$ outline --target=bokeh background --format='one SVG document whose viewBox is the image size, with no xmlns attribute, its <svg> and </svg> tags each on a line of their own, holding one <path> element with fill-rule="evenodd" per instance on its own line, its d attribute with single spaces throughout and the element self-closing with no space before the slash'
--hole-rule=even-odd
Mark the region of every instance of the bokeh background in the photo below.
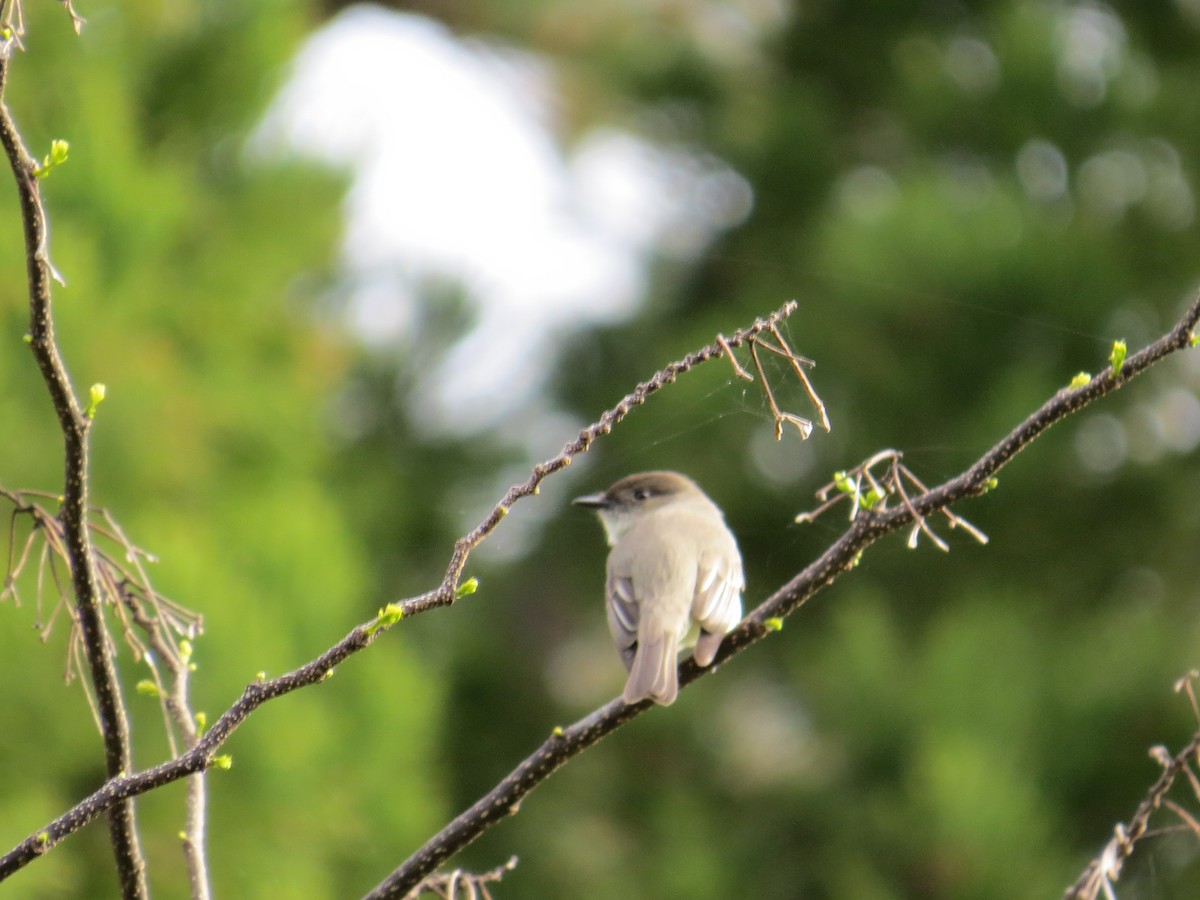
<svg viewBox="0 0 1200 900">
<path fill-rule="evenodd" d="M 216 716 L 260 670 L 275 675 L 307 661 L 384 604 L 437 584 L 452 545 L 512 483 L 659 366 L 797 298 L 787 332 L 830 406 L 833 433 L 775 443 L 762 395 L 718 361 L 686 375 L 510 516 L 469 564 L 482 589 L 457 607 L 405 622 L 323 684 L 264 707 L 228 743 L 234 769 L 211 775 L 211 866 L 217 897 L 340 897 L 360 895 L 560 725 L 614 697 L 624 679 L 601 614 L 603 536 L 568 500 L 642 468 L 690 472 L 724 508 L 744 550 L 753 605 L 815 557 L 844 527 L 839 512 L 805 527 L 792 522 L 832 472 L 892 446 L 930 483 L 955 474 L 1079 370 L 1100 371 L 1114 338 L 1137 348 L 1166 328 L 1200 284 L 1196 186 L 1200 156 L 1200 3 L 950 2 L 507 0 L 344 7 L 337 3 L 92 1 L 78 40 L 58 4 L 30 1 L 7 97 L 35 154 L 66 137 L 72 159 L 46 181 L 61 344 L 77 385 L 108 384 L 94 433 L 94 495 L 159 562 L 152 571 L 158 589 L 205 616 L 194 685 L 197 708 Z M 954 532 L 949 555 L 891 537 L 766 642 L 574 761 L 454 863 L 479 870 L 521 857 L 496 896 L 531 898 L 1010 898 L 1060 895 L 1158 774 L 1149 747 L 1182 745 L 1196 724 L 1172 682 L 1199 662 L 1200 357 L 1173 360 L 1040 441 L 1002 474 L 1000 489 L 958 509 L 992 538 L 985 548 Z M 61 620 L 43 644 L 28 581 L 22 606 L 0 605 L 0 844 L 8 848 L 85 795 L 102 779 L 102 752 L 79 686 L 62 686 L 68 634 Z M 59 490 L 62 468 L 55 419 L 27 350 L 21 231 L 11 182 L 0 178 L 0 485 Z M 109 897 L 116 891 L 104 827 L 93 826 L 10 880 L 2 893 L 25 897 Z M 1139 848 L 1120 897 L 1195 897 L 1200 841 L 1166 833 Z M 181 788 L 138 802 L 156 897 L 184 897 Z M 157 705 L 130 691 L 139 766 L 166 756 Z M 773 370 L 781 402 L 802 413 L 804 397 L 782 368 Z M 123 649 L 119 664 L 128 687 L 145 675 Z"/>
</svg>

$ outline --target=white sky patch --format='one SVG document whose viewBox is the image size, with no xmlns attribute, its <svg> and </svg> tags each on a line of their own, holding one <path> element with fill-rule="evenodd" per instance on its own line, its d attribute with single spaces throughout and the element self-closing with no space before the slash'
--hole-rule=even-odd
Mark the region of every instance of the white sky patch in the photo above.
<svg viewBox="0 0 1200 900">
<path fill-rule="evenodd" d="M 351 291 L 346 320 L 362 340 L 381 349 L 421 340 L 416 325 L 423 284 L 458 283 L 477 309 L 474 327 L 449 348 L 434 370 L 419 375 L 411 411 L 431 431 L 470 433 L 496 424 L 504 417 L 538 402 L 553 364 L 557 338 L 569 330 L 631 316 L 646 290 L 647 265 L 657 253 L 692 258 L 721 230 L 743 221 L 753 207 L 750 186 L 723 162 L 691 149 L 661 147 L 616 129 L 591 132 L 566 153 L 554 133 L 555 85 L 551 67 L 535 57 L 479 40 L 462 40 L 433 20 L 360 5 L 340 14 L 306 43 L 252 144 L 260 154 L 298 154 L 348 168 L 352 176 L 342 257 Z"/>
</svg>

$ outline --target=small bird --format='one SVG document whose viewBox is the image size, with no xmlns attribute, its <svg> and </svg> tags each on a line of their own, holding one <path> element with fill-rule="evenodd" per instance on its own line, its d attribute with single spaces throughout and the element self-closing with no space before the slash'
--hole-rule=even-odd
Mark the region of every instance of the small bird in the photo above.
<svg viewBox="0 0 1200 900">
<path fill-rule="evenodd" d="M 609 629 L 629 675 L 622 697 L 626 704 L 649 698 L 662 705 L 673 704 L 678 692 L 677 653 L 691 636 L 695 641 L 694 659 L 699 666 L 710 665 L 724 636 L 735 627 L 742 617 L 741 593 L 744 587 L 743 564 L 735 539 L 725 523 L 722 511 L 691 479 L 672 471 L 654 471 L 626 476 L 604 492 L 576 498 L 573 504 L 596 511 L 605 529 L 611 551 L 607 560 L 606 609 Z"/>
</svg>

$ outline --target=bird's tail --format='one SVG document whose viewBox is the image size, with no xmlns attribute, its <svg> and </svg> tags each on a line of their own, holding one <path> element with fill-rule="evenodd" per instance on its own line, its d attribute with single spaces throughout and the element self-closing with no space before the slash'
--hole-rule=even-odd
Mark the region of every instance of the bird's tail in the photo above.
<svg viewBox="0 0 1200 900">
<path fill-rule="evenodd" d="M 678 638 L 675 634 L 663 634 L 651 638 L 639 639 L 636 653 L 623 694 L 624 703 L 631 704 L 649 698 L 664 706 L 673 704 L 678 692 L 677 668 Z"/>
</svg>

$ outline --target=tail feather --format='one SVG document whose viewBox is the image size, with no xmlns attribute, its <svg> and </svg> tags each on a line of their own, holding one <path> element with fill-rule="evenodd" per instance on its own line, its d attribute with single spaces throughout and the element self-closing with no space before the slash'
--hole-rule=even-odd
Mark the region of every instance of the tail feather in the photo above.
<svg viewBox="0 0 1200 900">
<path fill-rule="evenodd" d="M 664 706 L 673 704 L 678 692 L 677 667 L 678 639 L 676 635 L 663 635 L 656 638 L 639 642 L 623 695 L 624 703 L 631 704 L 649 698 Z"/>
<path fill-rule="evenodd" d="M 724 634 L 716 634 L 701 630 L 693 654 L 695 662 L 702 667 L 706 667 L 710 665 L 715 657 L 725 636 Z"/>
</svg>

